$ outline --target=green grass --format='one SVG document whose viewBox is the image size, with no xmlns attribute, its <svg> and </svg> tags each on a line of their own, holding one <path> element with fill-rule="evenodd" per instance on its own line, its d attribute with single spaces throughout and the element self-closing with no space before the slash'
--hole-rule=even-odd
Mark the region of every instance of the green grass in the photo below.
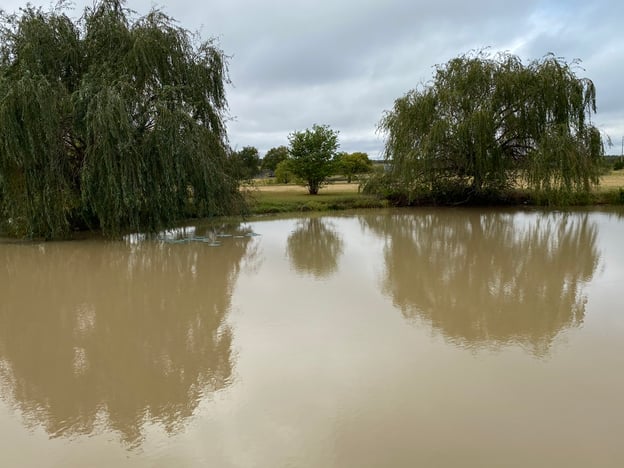
<svg viewBox="0 0 624 468">
<path fill-rule="evenodd" d="M 250 196 L 250 210 L 251 214 L 263 214 L 297 212 L 324 211 L 329 211 L 368 208 L 380 208 L 388 206 L 388 202 L 371 195 L 367 195 L 351 192 L 339 192 L 323 193 L 322 191 L 317 195 L 312 196 L 306 193 L 297 193 L 273 191 L 264 191 L 260 192 L 252 192 Z"/>
<path fill-rule="evenodd" d="M 396 201 L 385 200 L 375 196 L 354 192 L 321 192 L 314 196 L 301 192 L 290 192 L 265 190 L 263 191 L 254 191 L 249 194 L 249 214 L 255 215 L 289 213 L 337 211 L 342 210 L 370 208 L 383 208 L 397 205 Z M 546 199 L 523 190 L 513 191 L 506 198 L 489 204 L 512 205 L 554 206 L 560 204 L 564 206 L 619 205 L 624 204 L 624 188 L 604 188 L 593 192 L 573 195 L 569 198 L 558 203 Z M 425 206 L 433 203 L 424 201 Z"/>
<path fill-rule="evenodd" d="M 322 188 L 318 195 L 310 196 L 304 188 L 293 185 L 269 184 L 265 181 L 261 181 L 248 191 L 249 201 L 249 214 L 254 215 L 309 212 L 320 212 L 367 208 L 380 208 L 403 205 L 400 200 L 386 200 L 375 195 L 359 193 L 357 184 L 334 183 Z M 545 194 L 536 194 L 523 189 L 511 190 L 502 197 L 491 200 L 481 200 L 482 204 L 494 205 L 539 206 L 559 206 L 624 205 L 624 171 L 610 172 L 601 178 L 601 186 L 589 193 L 572 194 L 562 199 L 551 198 Z M 407 204 L 440 205 L 425 197 Z"/>
</svg>

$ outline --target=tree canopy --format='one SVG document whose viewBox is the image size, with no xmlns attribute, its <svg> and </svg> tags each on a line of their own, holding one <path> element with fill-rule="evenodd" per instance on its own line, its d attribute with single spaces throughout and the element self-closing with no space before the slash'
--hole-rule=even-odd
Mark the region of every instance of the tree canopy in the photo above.
<svg viewBox="0 0 624 468">
<path fill-rule="evenodd" d="M 278 163 L 275 169 L 274 174 L 277 182 L 287 184 L 296 180 L 296 177 L 293 173 L 293 161 L 289 158 L 288 158 Z"/>
<path fill-rule="evenodd" d="M 373 163 L 369 158 L 367 153 L 360 152 L 348 153 L 343 152 L 338 154 L 336 159 L 337 165 L 337 172 L 342 174 L 347 178 L 347 182 L 351 183 L 352 179 L 359 174 L 371 172 L 373 168 Z"/>
<path fill-rule="evenodd" d="M 308 189 L 309 194 L 316 195 L 321 187 L 327 180 L 334 170 L 334 159 L 338 146 L 338 132 L 333 130 L 328 125 L 314 125 L 312 129 L 294 132 L 289 135 L 291 168 L 294 175 L 302 180 Z"/>
<path fill-rule="evenodd" d="M 272 175 L 274 174 L 279 163 L 289 158 L 289 149 L 285 146 L 280 146 L 269 149 L 266 154 L 262 160 L 261 166 L 262 170 L 267 172 Z"/>
<path fill-rule="evenodd" d="M 234 175 L 239 179 L 249 181 L 258 175 L 260 171 L 260 159 L 258 149 L 252 146 L 247 146 L 233 153 L 231 157 L 231 161 Z"/>
<path fill-rule="evenodd" d="M 521 183 L 538 192 L 557 193 L 585 191 L 598 182 L 603 147 L 599 131 L 591 124 L 591 116 L 596 110 L 596 93 L 592 80 L 577 77 L 578 61 L 568 62 L 551 54 L 525 65 L 517 56 L 505 53 L 491 56 L 482 51 L 455 58 L 443 65 L 437 65 L 432 82 L 397 99 L 392 110 L 386 113 L 379 126 L 387 137 L 385 156 L 392 163 L 394 180 L 407 191 L 427 190 L 442 193 L 452 188 L 470 196 L 507 189 Z"/>
<path fill-rule="evenodd" d="M 125 9 L 122 0 L 102 0 L 85 10 L 81 19 L 73 21 L 59 8 L 47 11 L 29 6 L 12 15 L 2 14 L 0 24 L 0 218 L 13 235 L 53 238 L 65 237 L 74 229 L 82 227 L 101 228 L 105 234 L 114 235 L 127 230 L 153 230 L 169 225 L 190 214 L 206 216 L 235 212 L 241 202 L 237 180 L 229 173 L 224 119 L 227 106 L 224 85 L 228 82 L 226 57 L 213 40 L 204 40 L 176 25 L 175 21 L 156 9 L 139 18 Z"/>
</svg>

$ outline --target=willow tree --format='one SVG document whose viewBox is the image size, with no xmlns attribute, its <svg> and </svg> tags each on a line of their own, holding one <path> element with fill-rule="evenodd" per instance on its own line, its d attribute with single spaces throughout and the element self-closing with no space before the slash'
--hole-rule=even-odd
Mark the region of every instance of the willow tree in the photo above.
<svg viewBox="0 0 624 468">
<path fill-rule="evenodd" d="M 599 132 L 591 122 L 591 116 L 596 110 L 595 87 L 590 79 L 576 77 L 577 62 L 567 62 L 552 55 L 525 64 L 516 56 L 509 54 L 490 55 L 480 52 L 458 57 L 436 68 L 432 82 L 397 99 L 392 110 L 386 113 L 380 124 L 380 130 L 387 135 L 385 157 L 392 162 L 394 181 L 407 192 L 424 191 L 444 196 L 450 192 L 468 196 L 501 191 L 521 183 L 538 192 L 563 193 L 589 190 L 598 180 L 603 149 Z"/>
<path fill-rule="evenodd" d="M 227 81 L 227 66 L 224 54 L 212 40 L 204 40 L 176 25 L 173 19 L 156 9 L 139 18 L 125 8 L 121 0 L 102 0 L 84 11 L 80 20 L 74 21 L 64 14 L 64 3 L 49 11 L 29 6 L 12 15 L 2 14 L 0 37 L 0 209 L 7 228 L 15 235 L 54 238 L 67 236 L 74 228 L 86 227 L 100 228 L 110 236 L 126 230 L 153 230 L 169 225 L 190 214 L 206 216 L 230 213 L 241 205 L 237 181 L 228 172 L 226 133 L 224 119 L 227 105 L 224 86 Z"/>
</svg>

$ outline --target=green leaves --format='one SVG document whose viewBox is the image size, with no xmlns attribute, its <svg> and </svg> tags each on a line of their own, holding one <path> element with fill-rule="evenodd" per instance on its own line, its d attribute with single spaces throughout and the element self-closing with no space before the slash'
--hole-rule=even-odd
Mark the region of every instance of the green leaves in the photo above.
<svg viewBox="0 0 624 468">
<path fill-rule="evenodd" d="M 250 146 L 245 146 L 241 150 L 233 152 L 230 157 L 230 161 L 233 169 L 232 170 L 233 175 L 239 180 L 244 181 L 251 181 L 260 171 L 260 157 L 257 148 Z"/>
<path fill-rule="evenodd" d="M 62 157 L 64 152 L 63 140 L 59 136 L 59 130 L 62 126 L 63 93 L 49 83 L 43 76 L 27 73 L 18 80 L 11 82 L 3 79 L 0 88 L 3 98 L 0 102 L 0 124 L 2 128 L 0 135 L 0 188 L 5 214 L 11 221 L 11 231 L 22 236 L 43 235 L 54 238 L 68 229 L 67 215 L 74 202 L 70 189 L 71 183 L 68 160 Z"/>
<path fill-rule="evenodd" d="M 156 230 L 189 216 L 208 216 L 231 213 L 243 205 L 236 178 L 231 175 L 227 157 L 224 119 L 227 104 L 223 85 L 228 81 L 225 56 L 211 40 L 202 41 L 158 10 L 136 20 L 120 1 L 104 0 L 87 9 L 80 20 L 74 23 L 58 9 L 47 12 L 27 6 L 20 15 L 2 16 L 0 35 L 0 206 L 7 225 L 14 234 L 52 238 L 67 236 L 74 228 L 99 227 L 108 235 L 114 236 L 128 230 Z"/>
<path fill-rule="evenodd" d="M 352 153 L 339 153 L 336 158 L 336 170 L 347 178 L 347 182 L 350 184 L 353 178 L 360 174 L 371 172 L 373 168 L 372 163 L 366 153 L 358 152 Z"/>
<path fill-rule="evenodd" d="M 575 77 L 576 62 L 569 63 L 552 55 L 525 65 L 515 56 L 509 54 L 487 55 L 483 51 L 453 59 L 444 65 L 437 66 L 433 82 L 428 86 L 410 92 L 395 101 L 394 108 L 383 117 L 379 127 L 387 136 L 385 157 L 393 162 L 394 175 L 399 184 L 414 192 L 452 186 L 470 196 L 501 191 L 523 182 L 535 190 L 573 191 L 586 190 L 598 181 L 600 157 L 603 151 L 598 131 L 591 124 L 591 115 L 595 110 L 595 88 L 590 80 Z"/>
<path fill-rule="evenodd" d="M 304 181 L 310 194 L 317 194 L 320 188 L 334 171 L 333 159 L 338 148 L 338 133 L 326 125 L 315 125 L 311 128 L 304 131 L 294 132 L 289 135 L 290 153 L 292 163 L 291 168 L 294 175 Z"/>
<path fill-rule="evenodd" d="M 289 158 L 289 149 L 285 146 L 278 146 L 280 147 L 271 148 L 266 154 L 262 160 L 261 166 L 262 170 L 266 171 L 270 173 L 275 173 L 277 167 L 279 163 Z"/>
</svg>

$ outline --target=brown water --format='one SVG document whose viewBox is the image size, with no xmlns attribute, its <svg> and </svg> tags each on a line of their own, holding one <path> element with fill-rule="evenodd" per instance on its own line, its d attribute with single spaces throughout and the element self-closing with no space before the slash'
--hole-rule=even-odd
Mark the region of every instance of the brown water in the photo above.
<svg viewBox="0 0 624 468">
<path fill-rule="evenodd" d="M 250 222 L 242 226 L 198 226 L 150 241 L 134 236 L 121 243 L 90 240 L 62 243 L 0 243 L 0 466 L 5 467 L 416 467 L 624 467 L 624 219 L 623 212 L 579 212 L 563 213 L 475 210 L 408 210 Z M 176 237 L 197 238 L 192 242 L 171 242 Z"/>
</svg>

